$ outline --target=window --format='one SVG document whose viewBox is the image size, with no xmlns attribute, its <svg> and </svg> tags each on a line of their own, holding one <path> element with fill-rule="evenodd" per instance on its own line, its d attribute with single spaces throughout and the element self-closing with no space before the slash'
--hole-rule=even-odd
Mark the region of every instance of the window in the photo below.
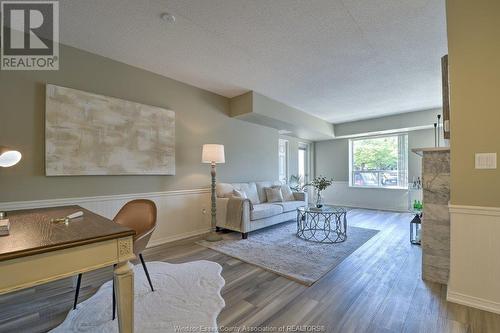
<svg viewBox="0 0 500 333">
<path fill-rule="evenodd" d="M 398 135 L 371 137 L 350 140 L 349 158 L 350 170 L 350 186 L 361 187 L 400 188 L 406 188 L 408 183 L 408 138 L 407 134 L 402 134 Z"/>
<path fill-rule="evenodd" d="M 309 144 L 304 143 L 300 143 L 298 149 L 298 174 L 300 178 L 300 185 L 304 185 L 304 184 L 309 182 L 309 172 L 310 168 L 309 151 Z"/>
<path fill-rule="evenodd" d="M 287 182 L 289 178 L 288 171 L 288 140 L 280 139 L 279 140 L 279 180 L 282 181 Z"/>
</svg>

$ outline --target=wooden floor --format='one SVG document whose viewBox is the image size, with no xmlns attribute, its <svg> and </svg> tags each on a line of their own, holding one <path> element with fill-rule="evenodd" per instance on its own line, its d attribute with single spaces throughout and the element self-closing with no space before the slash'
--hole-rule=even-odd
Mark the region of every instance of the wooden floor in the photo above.
<svg viewBox="0 0 500 333">
<path fill-rule="evenodd" d="M 158 260 L 176 263 L 203 259 L 217 262 L 222 265 L 226 285 L 221 293 L 227 305 L 218 318 L 219 325 L 228 327 L 239 326 L 276 328 L 275 333 L 281 326 L 306 325 L 316 326 L 324 332 L 385 332 L 483 332 L 493 333 L 500 332 L 500 315 L 446 302 L 446 286 L 422 281 L 420 273 L 421 252 L 419 247 L 409 245 L 409 215 L 396 213 L 364 210 L 354 210 L 349 213 L 349 223 L 354 226 L 382 230 L 379 233 L 311 287 L 307 287 L 262 269 L 197 245 L 192 241 L 172 246 L 161 246 L 146 250 L 144 255 L 147 261 Z M 63 319 L 72 305 L 74 289 L 74 279 L 66 279 L 56 282 L 0 297 L 0 332 L 43 332 L 55 326 Z M 111 278 L 112 269 L 106 269 L 84 275 L 80 300 L 90 297 L 103 282 Z"/>
</svg>

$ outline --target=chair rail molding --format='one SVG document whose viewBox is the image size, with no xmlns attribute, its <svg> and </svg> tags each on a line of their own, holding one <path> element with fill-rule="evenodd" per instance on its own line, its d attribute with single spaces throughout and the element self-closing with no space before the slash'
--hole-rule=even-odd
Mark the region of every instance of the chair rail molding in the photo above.
<svg viewBox="0 0 500 333">
<path fill-rule="evenodd" d="M 462 214 L 475 215 L 498 216 L 500 216 L 500 207 L 490 207 L 478 206 L 458 205 L 450 204 L 449 207 L 450 213 Z"/>
<path fill-rule="evenodd" d="M 457 303 L 500 314 L 500 266 L 498 259 L 498 253 L 500 253 L 500 243 L 497 238 L 500 233 L 500 207 L 485 207 L 449 204 L 449 208 L 451 221 L 450 226 L 451 243 L 450 250 L 450 275 L 447 293 L 447 301 Z"/>
<path fill-rule="evenodd" d="M 0 211 L 5 211 L 71 205 L 78 205 L 110 219 L 114 217 L 121 207 L 127 202 L 136 199 L 150 199 L 156 203 L 158 210 L 158 225 L 148 245 L 150 247 L 174 241 L 197 236 L 208 232 L 210 228 L 210 217 L 208 213 L 210 206 L 210 188 L 200 188 L 198 189 L 176 190 L 171 191 L 125 194 L 85 197 L 49 199 L 28 201 L 0 202 Z"/>
</svg>

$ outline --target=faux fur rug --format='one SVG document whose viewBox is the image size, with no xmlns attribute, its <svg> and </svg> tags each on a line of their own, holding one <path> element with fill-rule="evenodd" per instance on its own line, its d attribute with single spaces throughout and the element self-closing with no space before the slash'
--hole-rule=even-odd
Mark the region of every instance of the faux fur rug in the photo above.
<svg viewBox="0 0 500 333">
<path fill-rule="evenodd" d="M 329 244 L 317 243 L 303 240 L 296 236 L 296 222 L 289 222 L 252 232 L 251 232 L 246 240 L 241 239 L 239 234 L 232 233 L 224 235 L 224 240 L 217 242 L 200 241 L 199 244 L 243 261 L 260 267 L 309 286 L 314 283 L 344 260 L 344 259 L 379 232 L 375 230 L 356 227 L 348 227 L 347 238 L 343 243 Z"/>
<path fill-rule="evenodd" d="M 148 262 L 147 265 L 155 291 L 151 293 L 142 265 L 134 266 L 135 295 L 134 312 L 135 332 L 200 332 L 204 329 L 208 332 L 217 332 L 216 318 L 225 305 L 224 301 L 220 294 L 225 282 L 221 275 L 222 268 L 219 264 L 208 261 L 196 261 L 182 264 L 170 264 L 162 262 Z M 118 320 L 112 321 L 112 282 L 108 281 L 100 288 L 96 294 L 78 305 L 76 310 L 70 311 L 64 322 L 51 332 L 55 333 L 78 332 L 118 332 Z"/>
</svg>

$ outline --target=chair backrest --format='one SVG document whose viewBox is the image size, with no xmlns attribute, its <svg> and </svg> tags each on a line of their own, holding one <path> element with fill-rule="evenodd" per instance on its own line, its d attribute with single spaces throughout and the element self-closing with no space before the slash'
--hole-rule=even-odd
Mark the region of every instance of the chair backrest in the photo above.
<svg viewBox="0 0 500 333">
<path fill-rule="evenodd" d="M 136 235 L 134 237 L 134 253 L 138 254 L 142 252 L 146 246 L 152 233 L 156 226 L 157 214 L 157 209 L 155 204 L 153 201 L 144 199 L 139 199 L 128 202 L 124 205 L 117 214 L 114 219 L 114 222 L 132 229 L 136 231 Z"/>
</svg>

